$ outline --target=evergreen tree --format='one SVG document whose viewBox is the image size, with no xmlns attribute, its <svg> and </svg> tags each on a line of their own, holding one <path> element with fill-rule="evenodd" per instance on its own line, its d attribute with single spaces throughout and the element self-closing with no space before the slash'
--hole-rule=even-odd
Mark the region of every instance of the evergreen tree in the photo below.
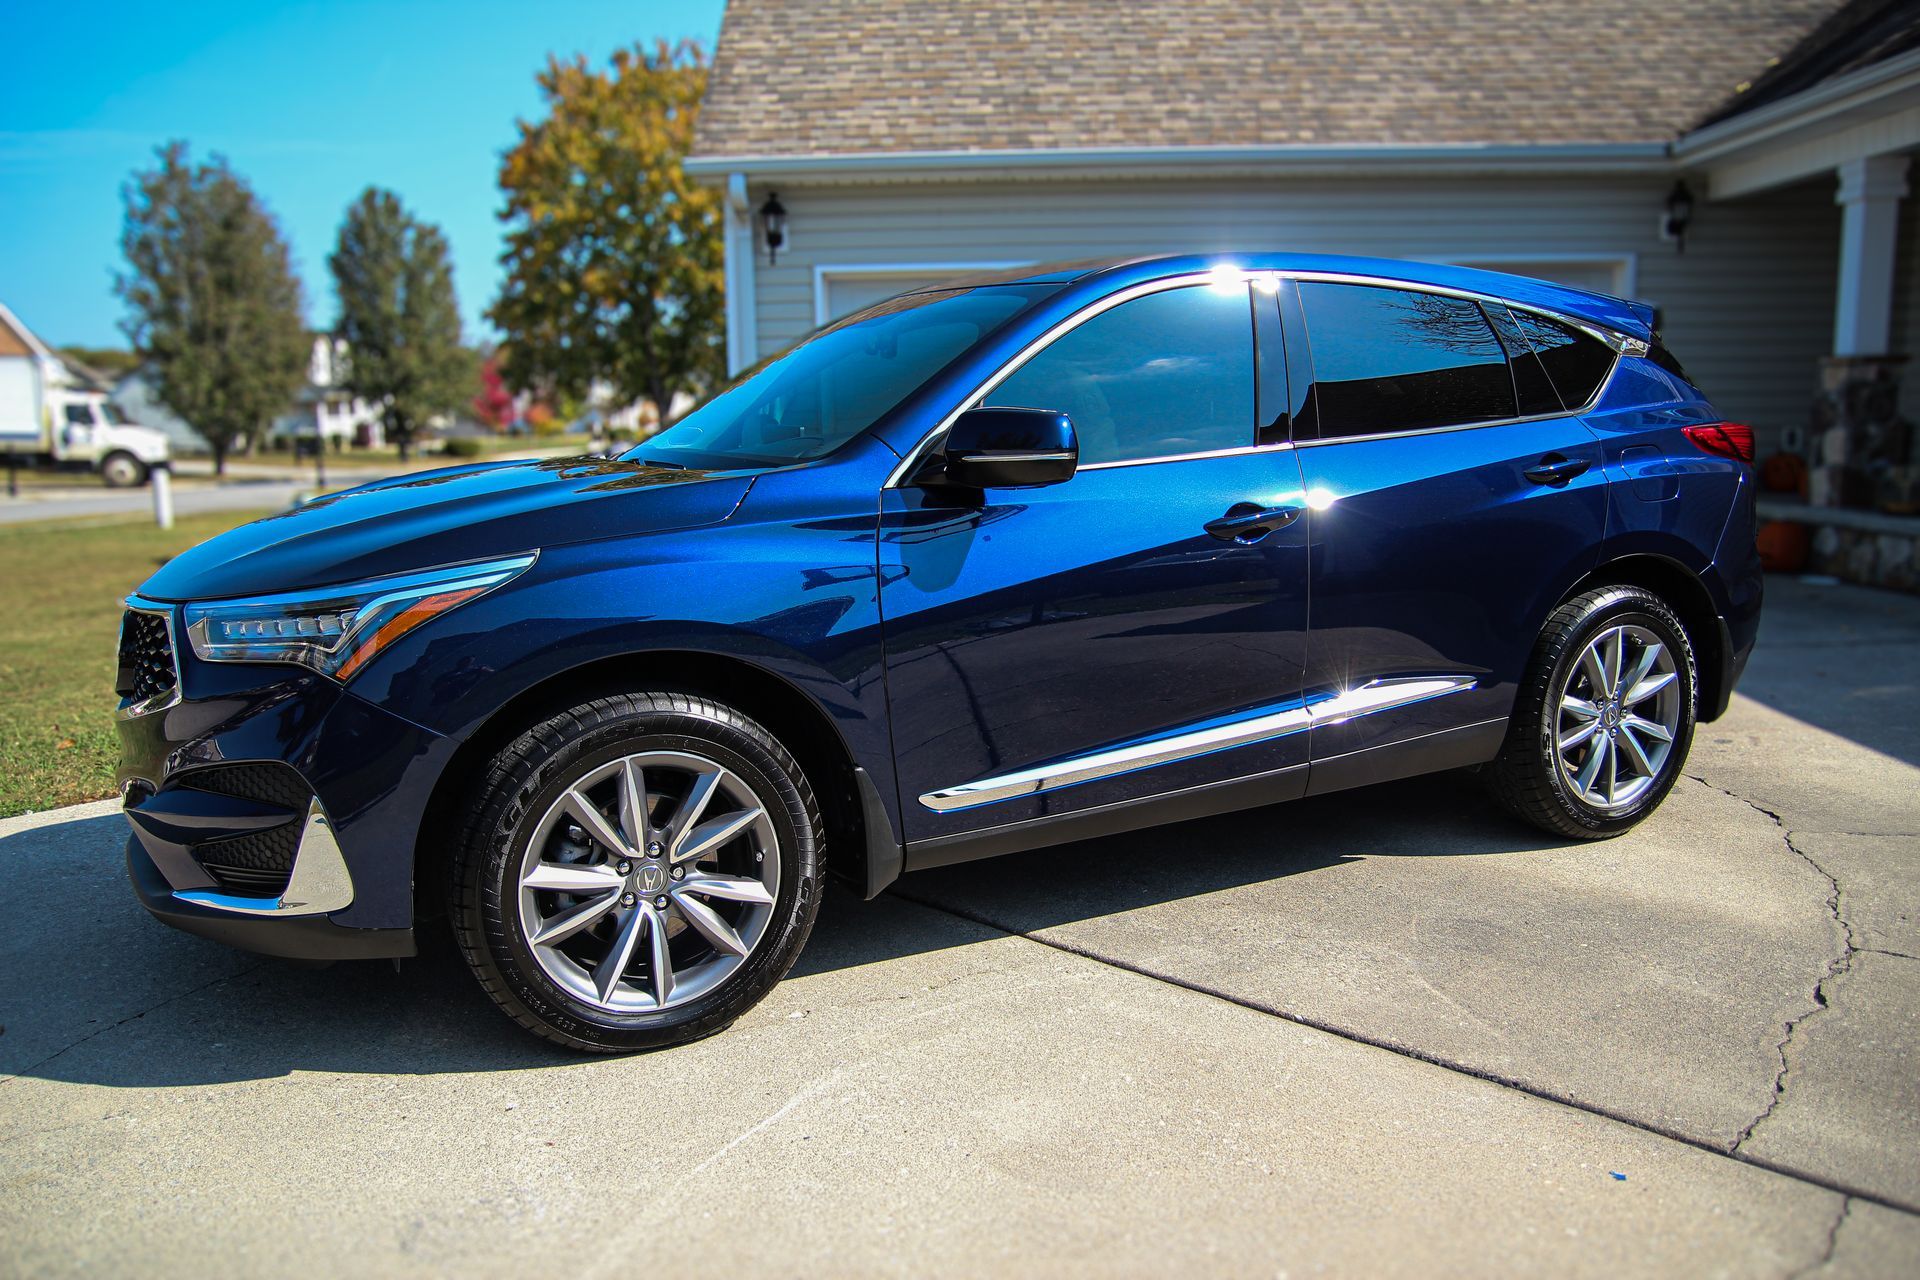
<svg viewBox="0 0 1920 1280">
<path fill-rule="evenodd" d="M 392 192 L 370 188 L 349 209 L 330 261 L 341 311 L 335 333 L 348 344 L 343 383 L 354 394 L 381 408 L 386 434 L 406 460 L 418 431 L 435 415 L 459 409 L 470 392 L 474 369 L 471 355 L 461 346 L 461 329 L 446 239 L 437 227 L 414 219 Z"/>
<path fill-rule="evenodd" d="M 301 287 L 274 219 L 220 155 L 199 166 L 190 162 L 186 144 L 177 141 L 157 150 L 158 168 L 134 175 L 123 191 L 126 212 L 121 244 L 129 268 L 115 282 L 132 315 L 122 326 L 153 375 L 157 397 L 205 439 L 213 452 L 216 473 L 223 473 L 229 452 L 254 440 L 292 404 L 306 377 L 312 351 L 304 320 Z"/>
</svg>

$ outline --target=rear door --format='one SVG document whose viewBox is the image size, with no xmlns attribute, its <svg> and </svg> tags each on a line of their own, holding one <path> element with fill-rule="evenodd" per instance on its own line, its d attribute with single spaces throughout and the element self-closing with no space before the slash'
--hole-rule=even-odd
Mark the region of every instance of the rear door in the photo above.
<svg viewBox="0 0 1920 1280">
<path fill-rule="evenodd" d="M 1357 714 L 1316 724 L 1312 734 L 1315 791 L 1367 778 L 1367 751 L 1437 734 L 1428 765 L 1450 763 L 1449 749 L 1486 759 L 1496 748 L 1539 626 L 1560 593 L 1594 563 L 1606 523 L 1606 477 L 1595 436 L 1555 396 L 1532 352 L 1502 343 L 1515 341 L 1505 308 L 1446 293 L 1342 281 L 1302 279 L 1282 286 L 1288 360 L 1302 402 L 1299 455 L 1311 513 L 1313 615 L 1306 676 L 1307 694 L 1347 695 Z"/>
</svg>

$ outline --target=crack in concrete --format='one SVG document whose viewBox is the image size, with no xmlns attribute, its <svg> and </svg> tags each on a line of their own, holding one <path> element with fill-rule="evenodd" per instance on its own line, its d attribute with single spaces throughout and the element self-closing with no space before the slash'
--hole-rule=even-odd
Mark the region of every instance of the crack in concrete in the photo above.
<svg viewBox="0 0 1920 1280">
<path fill-rule="evenodd" d="M 1838 1210 L 1827 1232 L 1821 1256 L 1806 1267 L 1793 1273 L 1789 1280 L 1795 1280 L 1825 1270 L 1833 1261 L 1836 1255 L 1839 1235 L 1850 1214 L 1855 1198 L 1851 1196 L 1843 1196 Z"/>
<path fill-rule="evenodd" d="M 1783 845 L 1824 880 L 1830 888 L 1825 903 L 1829 916 L 1841 935 L 1842 950 L 1829 961 L 1813 989 L 1811 1006 L 1785 1021 L 1783 1034 L 1775 1048 L 1779 1064 L 1766 1105 L 1738 1134 L 1728 1151 L 1738 1153 L 1777 1109 L 1785 1095 L 1792 1071 L 1791 1052 L 1795 1035 L 1806 1020 L 1831 1007 L 1830 988 L 1850 971 L 1855 957 L 1861 950 L 1853 925 L 1842 908 L 1843 892 L 1838 878 L 1794 842 L 1794 832 L 1788 829 L 1782 815 L 1740 794 L 1718 786 L 1699 775 L 1686 774 L 1691 780 L 1740 802 L 1768 818 L 1778 828 Z"/>
<path fill-rule="evenodd" d="M 33 1074 L 72 1050 L 100 1036 L 222 983 L 232 981 L 255 972 L 265 965 L 262 961 L 212 979 L 187 990 L 176 993 L 156 1003 L 94 1030 L 67 1044 L 53 1053 L 12 1073 L 0 1076 L 0 1089 L 22 1077 Z"/>
</svg>

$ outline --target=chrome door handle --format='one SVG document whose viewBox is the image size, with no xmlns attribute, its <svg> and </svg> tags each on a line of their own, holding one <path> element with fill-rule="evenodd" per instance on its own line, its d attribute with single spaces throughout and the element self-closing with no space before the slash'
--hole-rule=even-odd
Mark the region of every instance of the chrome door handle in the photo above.
<svg viewBox="0 0 1920 1280">
<path fill-rule="evenodd" d="M 1300 513 L 1300 508 L 1291 506 L 1262 508 L 1252 503 L 1236 504 L 1223 516 L 1207 522 L 1204 527 L 1207 533 L 1220 540 L 1251 544 L 1256 543 L 1278 529 L 1290 524 Z"/>
<path fill-rule="evenodd" d="M 1566 484 L 1589 469 L 1591 465 L 1590 461 L 1583 459 L 1570 459 L 1558 453 L 1550 453 L 1533 466 L 1526 469 L 1523 474 L 1529 482 L 1559 487 Z"/>
</svg>

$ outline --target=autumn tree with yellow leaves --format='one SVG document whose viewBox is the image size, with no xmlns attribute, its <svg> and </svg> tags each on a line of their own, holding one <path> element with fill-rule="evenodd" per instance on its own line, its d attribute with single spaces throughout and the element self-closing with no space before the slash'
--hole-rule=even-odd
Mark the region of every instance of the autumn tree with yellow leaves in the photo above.
<svg viewBox="0 0 1920 1280">
<path fill-rule="evenodd" d="M 514 388 L 565 399 L 581 399 L 597 379 L 610 383 L 624 401 L 645 397 L 666 413 L 680 392 L 697 396 L 718 384 L 724 372 L 722 209 L 719 192 L 695 186 L 683 171 L 707 77 L 707 59 L 697 43 L 618 51 L 606 69 L 552 59 L 538 78 L 549 110 L 545 119 L 519 124 L 520 138 L 501 163 L 500 183 L 507 200 L 500 216 L 507 225 L 506 280 L 489 316 L 503 334 L 501 371 Z"/>
</svg>

